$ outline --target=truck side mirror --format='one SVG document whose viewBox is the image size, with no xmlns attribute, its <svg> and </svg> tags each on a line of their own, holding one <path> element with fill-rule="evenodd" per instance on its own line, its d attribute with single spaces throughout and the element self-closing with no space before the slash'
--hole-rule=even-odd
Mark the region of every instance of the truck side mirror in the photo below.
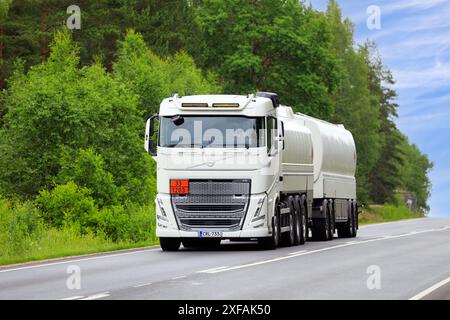
<svg viewBox="0 0 450 320">
<path fill-rule="evenodd" d="M 159 120 L 158 115 L 159 114 L 155 114 L 147 120 L 146 125 L 145 138 L 144 147 L 148 154 L 149 153 L 154 158 L 157 154 L 157 144 L 155 140 L 156 137 L 154 137 L 155 133 L 155 120 Z"/>
</svg>

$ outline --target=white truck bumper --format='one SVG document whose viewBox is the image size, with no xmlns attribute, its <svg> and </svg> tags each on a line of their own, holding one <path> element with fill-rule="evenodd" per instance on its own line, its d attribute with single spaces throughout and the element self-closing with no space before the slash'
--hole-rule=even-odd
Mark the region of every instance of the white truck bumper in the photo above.
<svg viewBox="0 0 450 320">
<path fill-rule="evenodd" d="M 199 237 L 199 231 L 218 231 L 222 232 L 222 239 L 237 238 L 253 238 L 266 237 L 270 236 L 269 229 L 269 215 L 266 194 L 252 195 L 250 201 L 244 221 L 243 226 L 241 230 L 233 231 L 222 230 L 214 228 L 206 228 L 186 231 L 178 229 L 178 225 L 171 205 L 170 195 L 158 194 L 155 200 L 156 222 L 157 226 L 156 231 L 156 236 L 161 237 L 190 238 Z"/>
</svg>

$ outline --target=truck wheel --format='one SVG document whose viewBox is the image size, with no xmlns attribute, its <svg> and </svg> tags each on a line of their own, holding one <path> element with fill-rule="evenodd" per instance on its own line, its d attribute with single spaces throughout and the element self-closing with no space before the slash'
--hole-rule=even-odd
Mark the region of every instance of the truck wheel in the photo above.
<svg viewBox="0 0 450 320">
<path fill-rule="evenodd" d="M 338 237 L 341 238 L 347 238 L 354 237 L 355 235 L 354 230 L 355 232 L 354 220 L 355 222 L 354 216 L 354 212 L 352 203 L 350 203 L 350 208 L 349 215 L 346 222 L 338 226 Z"/>
<path fill-rule="evenodd" d="M 300 198 L 297 194 L 294 199 L 294 211 L 295 209 L 294 220 L 295 229 L 294 238 L 294 245 L 298 245 L 301 244 L 302 232 L 303 232 L 302 227 L 301 207 L 300 204 Z"/>
<path fill-rule="evenodd" d="M 289 231 L 284 233 L 282 236 L 282 243 L 283 245 L 288 247 L 293 245 L 294 244 L 295 236 L 294 212 L 295 214 L 293 204 L 291 202 L 290 211 L 288 217 L 288 222 L 290 229 Z"/>
<path fill-rule="evenodd" d="M 306 207 L 304 202 L 301 202 L 300 205 L 300 219 L 299 217 L 300 223 L 300 231 L 301 229 L 300 238 L 300 244 L 305 244 L 307 236 L 307 230 L 308 230 L 306 218 Z"/>
<path fill-rule="evenodd" d="M 178 238 L 170 238 L 162 237 L 158 240 L 160 240 L 160 245 L 163 251 L 176 251 L 179 249 L 181 242 L 182 241 Z"/>
<path fill-rule="evenodd" d="M 358 223 L 357 218 L 358 220 L 357 213 L 357 208 L 355 203 L 353 201 L 352 206 L 352 222 L 353 220 L 352 227 L 352 233 L 351 237 L 356 237 L 357 233 L 357 225 Z"/>
<path fill-rule="evenodd" d="M 280 229 L 279 222 L 278 209 L 276 209 L 277 211 L 276 213 L 272 219 L 272 236 L 258 239 L 259 245 L 264 249 L 271 250 L 275 249 L 279 246 L 280 240 Z"/>
</svg>

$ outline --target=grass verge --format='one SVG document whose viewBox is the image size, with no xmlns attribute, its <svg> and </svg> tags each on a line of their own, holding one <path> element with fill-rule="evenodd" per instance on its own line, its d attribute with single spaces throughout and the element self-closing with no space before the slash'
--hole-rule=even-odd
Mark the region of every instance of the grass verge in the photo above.
<svg viewBox="0 0 450 320">
<path fill-rule="evenodd" d="M 396 221 L 408 219 L 421 218 L 425 217 L 425 214 L 418 212 L 413 211 L 408 208 L 404 206 L 386 205 L 371 205 L 364 208 L 363 213 L 360 213 L 359 218 L 359 224 L 363 225 L 364 224 L 378 223 Z"/>
<path fill-rule="evenodd" d="M 14 253 L 9 250 L 0 254 L 0 265 L 4 265 L 58 258 L 88 254 L 99 253 L 118 250 L 144 247 L 158 244 L 158 240 L 152 240 L 136 242 L 130 242 L 126 241 L 120 242 L 116 242 L 97 236 L 90 234 L 81 236 L 70 229 L 52 229 L 47 229 L 43 236 L 36 240 L 28 239 L 26 249 Z"/>
<path fill-rule="evenodd" d="M 83 228 L 77 223 L 66 223 L 58 227 L 50 225 L 43 219 L 41 211 L 31 202 L 16 202 L 0 198 L 0 265 L 4 265 L 48 259 L 126 249 L 143 247 L 157 244 L 158 240 L 154 232 L 156 222 L 153 207 L 132 207 L 125 209 L 121 207 L 108 211 L 89 228 Z"/>
</svg>

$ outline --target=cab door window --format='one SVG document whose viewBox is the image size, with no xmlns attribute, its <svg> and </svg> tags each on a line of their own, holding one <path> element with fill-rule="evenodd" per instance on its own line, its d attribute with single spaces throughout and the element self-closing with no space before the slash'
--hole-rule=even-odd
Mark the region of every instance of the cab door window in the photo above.
<svg viewBox="0 0 450 320">
<path fill-rule="evenodd" d="M 277 120 L 276 118 L 272 116 L 268 116 L 267 119 L 267 127 L 266 125 L 267 131 L 267 151 L 269 155 L 271 155 L 275 154 L 278 149 L 278 145 L 276 139 L 278 130 L 277 129 Z"/>
</svg>

